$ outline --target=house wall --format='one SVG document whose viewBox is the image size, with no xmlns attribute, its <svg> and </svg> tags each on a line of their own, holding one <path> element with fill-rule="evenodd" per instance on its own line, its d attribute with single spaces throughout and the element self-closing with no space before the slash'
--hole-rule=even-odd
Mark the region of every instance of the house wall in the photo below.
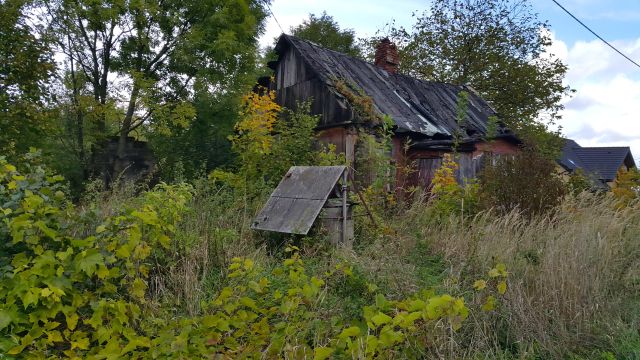
<svg viewBox="0 0 640 360">
<path fill-rule="evenodd" d="M 485 141 L 476 144 L 476 151 L 474 151 L 474 154 L 483 153 L 491 153 L 501 155 L 508 155 L 517 153 L 519 150 L 519 146 L 511 142 L 506 141 L 502 139 L 498 139 L 487 142 Z"/>
<path fill-rule="evenodd" d="M 332 144 L 336 146 L 336 153 L 345 153 L 345 157 L 349 166 L 353 166 L 355 158 L 355 147 L 358 139 L 357 130 L 353 127 L 336 127 L 334 128 L 320 130 L 317 135 L 319 141 L 324 144 Z"/>
<path fill-rule="evenodd" d="M 392 141 L 392 147 L 391 158 L 397 168 L 395 185 L 398 191 L 414 186 L 428 188 L 435 173 L 442 163 L 442 158 L 447 151 L 437 150 L 411 149 L 405 150 L 407 140 L 407 136 L 393 136 Z M 489 142 L 481 142 L 476 144 L 476 150 L 472 152 L 464 152 L 458 153 L 457 160 L 459 167 L 457 175 L 461 183 L 465 179 L 474 178 L 482 168 L 486 154 L 499 155 L 505 155 L 514 154 L 519 150 L 518 145 L 499 139 Z M 355 166 L 355 155 L 358 138 L 357 129 L 353 126 L 324 129 L 318 132 L 318 138 L 321 143 L 335 145 L 337 153 L 344 153 L 350 168 Z"/>
<path fill-rule="evenodd" d="M 311 114 L 320 116 L 319 127 L 333 126 L 350 122 L 354 118 L 354 114 L 351 108 L 345 100 L 346 99 L 339 98 L 329 89 L 329 85 L 317 76 L 304 61 L 300 55 L 294 48 L 290 48 L 283 55 L 275 70 L 275 82 L 276 99 L 277 103 L 290 109 L 295 109 L 298 103 L 304 101 L 311 101 Z"/>
<path fill-rule="evenodd" d="M 405 189 L 412 186 L 429 187 L 437 169 L 441 166 L 443 155 L 450 151 L 436 150 L 410 149 L 405 152 L 406 137 L 395 136 L 393 144 L 393 159 L 400 170 L 396 176 L 397 187 Z M 456 158 L 459 168 L 457 172 L 457 177 L 460 182 L 476 177 L 483 165 L 487 154 L 496 155 L 507 155 L 514 154 L 520 149 L 517 145 L 501 139 L 497 139 L 489 142 L 480 142 L 475 145 L 476 149 L 472 152 L 462 152 L 458 153 Z"/>
</svg>

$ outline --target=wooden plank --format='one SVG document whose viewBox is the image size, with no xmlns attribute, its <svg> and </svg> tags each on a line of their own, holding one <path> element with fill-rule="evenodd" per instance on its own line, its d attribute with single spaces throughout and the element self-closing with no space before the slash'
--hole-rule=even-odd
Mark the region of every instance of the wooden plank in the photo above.
<svg viewBox="0 0 640 360">
<path fill-rule="evenodd" d="M 263 208 L 256 217 L 251 227 L 253 229 L 298 234 L 307 234 L 339 180 L 346 170 L 346 166 L 294 166 L 288 171 L 272 194 Z"/>
</svg>

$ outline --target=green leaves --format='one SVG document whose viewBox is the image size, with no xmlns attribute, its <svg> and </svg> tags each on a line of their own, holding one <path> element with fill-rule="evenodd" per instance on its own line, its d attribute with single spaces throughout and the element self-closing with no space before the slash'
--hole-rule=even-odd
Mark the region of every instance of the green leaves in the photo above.
<svg viewBox="0 0 640 360">
<path fill-rule="evenodd" d="M 371 320 L 373 324 L 377 327 L 388 323 L 392 321 L 391 317 L 381 312 L 379 312 L 379 313 L 372 317 Z"/>
<path fill-rule="evenodd" d="M 99 264 L 101 264 L 104 262 L 104 258 L 97 249 L 90 249 L 82 252 L 75 257 L 76 269 L 85 273 L 90 276 L 94 274 Z"/>
<path fill-rule="evenodd" d="M 162 248 L 170 244 L 175 226 L 190 196 L 188 187 L 161 185 L 140 197 L 141 205 L 104 220 L 95 233 L 78 238 L 77 230 L 83 228 L 72 205 L 64 203 L 64 196 L 57 195 L 59 178 L 48 175 L 45 169 L 28 164 L 24 167 L 34 172 L 22 174 L 0 158 L 0 200 L 7 207 L 1 210 L 0 233 L 10 237 L 0 247 L 7 259 L 4 275 L 0 280 L 0 327 L 0 337 L 10 341 L 0 341 L 0 352 L 20 356 L 28 354 L 37 357 L 69 357 L 74 358 L 128 356 L 139 349 L 148 347 L 150 343 L 140 325 L 141 310 L 139 305 L 145 302 L 149 269 L 145 261 L 151 254 L 152 248 Z M 19 183 L 11 190 L 7 185 L 15 180 Z"/>
<path fill-rule="evenodd" d="M 346 328 L 339 334 L 338 338 L 343 339 L 359 336 L 361 332 L 359 327 L 353 326 L 351 327 Z"/>
<path fill-rule="evenodd" d="M 339 25 L 333 17 L 324 12 L 319 16 L 312 14 L 299 25 L 291 29 L 291 34 L 297 37 L 311 41 L 325 48 L 330 49 L 356 57 L 362 57 L 362 50 L 358 45 L 356 41 L 355 32 L 351 29 L 341 29 Z"/>
<path fill-rule="evenodd" d="M 330 347 L 318 347 L 314 349 L 314 355 L 313 359 L 316 360 L 323 360 L 329 358 L 334 352 L 336 350 Z"/>
<path fill-rule="evenodd" d="M 12 317 L 9 311 L 2 309 L 0 309 L 0 330 L 2 330 L 10 324 L 12 320 Z"/>
</svg>

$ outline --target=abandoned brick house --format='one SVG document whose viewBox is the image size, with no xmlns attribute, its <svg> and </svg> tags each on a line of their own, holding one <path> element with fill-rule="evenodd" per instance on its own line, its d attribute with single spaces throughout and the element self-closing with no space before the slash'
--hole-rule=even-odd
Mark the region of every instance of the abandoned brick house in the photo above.
<svg viewBox="0 0 640 360">
<path fill-rule="evenodd" d="M 443 154 L 453 152 L 454 143 L 458 148 L 459 178 L 470 178 L 475 176 L 486 154 L 512 154 L 518 150 L 519 141 L 512 132 L 498 125 L 490 141 L 486 141 L 490 120 L 497 113 L 470 87 L 421 80 L 398 73 L 399 58 L 396 46 L 387 39 L 382 40 L 377 48 L 374 64 L 334 51 L 320 47 L 314 43 L 283 34 L 279 39 L 275 48 L 278 58 L 269 64 L 276 74 L 271 80 L 261 79 L 261 85 L 276 91 L 278 104 L 290 108 L 295 108 L 297 102 L 311 100 L 311 112 L 319 116 L 318 135 L 321 142 L 335 144 L 338 151 L 344 153 L 350 165 L 354 166 L 359 133 L 370 124 L 362 118 L 362 111 L 354 104 L 356 96 L 366 96 L 372 104 L 375 113 L 388 115 L 394 122 L 391 157 L 399 165 L 414 164 L 415 168 L 410 179 L 404 179 L 405 184 L 428 186 L 442 161 Z M 462 112 L 467 112 L 460 122 L 460 96 L 464 93 L 467 100 Z"/>
</svg>

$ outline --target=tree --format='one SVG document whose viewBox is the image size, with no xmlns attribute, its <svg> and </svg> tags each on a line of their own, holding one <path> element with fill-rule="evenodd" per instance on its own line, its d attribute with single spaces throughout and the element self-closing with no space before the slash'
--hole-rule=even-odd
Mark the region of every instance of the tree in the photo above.
<svg viewBox="0 0 640 360">
<path fill-rule="evenodd" d="M 26 152 L 30 146 L 35 146 L 39 144 L 49 125 L 44 114 L 43 107 L 46 101 L 46 86 L 54 69 L 51 51 L 45 38 L 39 38 L 34 35 L 35 29 L 28 22 L 25 13 L 28 9 L 27 2 L 22 0 L 7 0 L 0 3 L 0 129 L 0 153 L 11 156 Z"/>
<path fill-rule="evenodd" d="M 561 82 L 568 68 L 559 59 L 544 52 L 551 43 L 548 23 L 538 20 L 528 1 L 522 0 L 434 0 L 430 10 L 417 17 L 415 23 L 410 31 L 394 26 L 391 30 L 391 35 L 400 46 L 400 71 L 422 79 L 470 85 L 492 104 L 504 122 L 530 143 L 545 143 L 549 138 L 546 124 L 555 122 L 559 117 L 558 113 L 563 107 L 560 101 L 571 90 Z"/>
<path fill-rule="evenodd" d="M 354 29 L 341 29 L 339 25 L 333 18 L 324 11 L 319 17 L 313 14 L 309 14 L 309 18 L 304 20 L 301 24 L 295 27 L 290 27 L 291 34 L 302 39 L 311 41 L 323 47 L 360 58 L 362 57 L 362 52 L 356 41 Z"/>
<path fill-rule="evenodd" d="M 72 105 L 76 103 L 77 129 L 80 135 L 86 120 L 80 107 L 82 95 L 88 92 L 92 97 L 92 120 L 98 133 L 106 136 L 115 135 L 119 137 L 115 173 L 122 171 L 127 139 L 134 132 L 169 133 L 172 127 L 188 128 L 196 114 L 193 104 L 194 94 L 200 92 L 224 92 L 237 77 L 254 68 L 256 40 L 256 34 L 261 30 L 264 17 L 263 0 L 206 0 L 132 1 L 108 0 L 99 2 L 87 0 L 45 0 L 45 4 L 51 33 L 55 35 L 57 50 L 66 56 L 66 70 L 70 75 Z"/>
<path fill-rule="evenodd" d="M 622 168 L 618 170 L 612 191 L 615 197 L 618 199 L 620 208 L 638 199 L 640 192 L 640 171 L 635 168 L 627 169 Z"/>
</svg>

